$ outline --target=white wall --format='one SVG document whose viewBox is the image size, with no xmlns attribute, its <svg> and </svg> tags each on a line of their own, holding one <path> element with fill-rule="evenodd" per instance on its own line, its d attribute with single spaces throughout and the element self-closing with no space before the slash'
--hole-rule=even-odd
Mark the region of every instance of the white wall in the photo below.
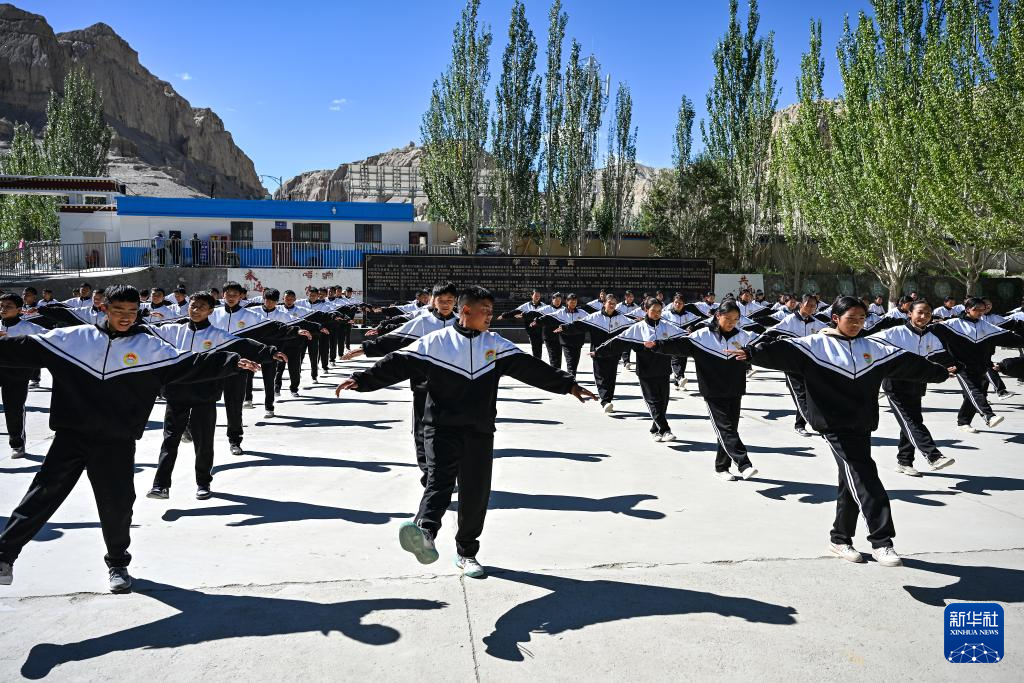
<svg viewBox="0 0 1024 683">
<path fill-rule="evenodd" d="M 101 231 L 107 233 L 107 242 L 117 242 L 123 240 L 120 236 L 118 216 L 112 211 L 100 211 L 98 212 L 84 213 L 60 212 L 59 219 L 61 240 L 63 244 L 79 244 L 85 242 L 82 233 L 86 231 Z"/>
<path fill-rule="evenodd" d="M 283 292 L 289 289 L 294 290 L 301 298 L 308 286 L 327 287 L 334 285 L 353 288 L 358 296 L 362 297 L 362 269 L 342 269 L 332 270 L 265 268 L 227 268 L 227 280 L 239 281 L 250 293 L 259 292 L 266 288 L 275 288 Z"/>
<path fill-rule="evenodd" d="M 212 235 L 221 235 L 230 237 L 230 219 L 122 216 L 114 219 L 119 218 L 121 239 L 125 241 L 151 239 L 158 231 L 162 231 L 166 237 L 171 230 L 180 230 L 184 239 L 190 239 L 195 232 L 204 242 Z M 380 222 L 383 243 L 404 245 L 408 244 L 409 232 L 426 232 L 431 243 L 435 233 L 430 223 L 420 222 Z M 331 243 L 355 243 L 355 221 L 328 221 L 331 225 Z M 253 240 L 257 242 L 271 242 L 275 220 L 253 220 Z M 287 221 L 288 227 L 293 230 L 292 224 L 296 221 Z"/>
</svg>

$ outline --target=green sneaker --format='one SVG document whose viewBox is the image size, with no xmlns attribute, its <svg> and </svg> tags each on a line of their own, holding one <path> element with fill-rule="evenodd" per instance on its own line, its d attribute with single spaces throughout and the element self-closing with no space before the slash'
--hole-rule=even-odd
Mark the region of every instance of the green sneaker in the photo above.
<svg viewBox="0 0 1024 683">
<path fill-rule="evenodd" d="M 421 528 L 414 522 L 405 522 L 400 525 L 399 532 L 399 539 L 401 547 L 408 552 L 413 553 L 421 564 L 429 564 L 435 562 L 440 558 L 436 549 L 433 537 L 430 531 Z"/>
<path fill-rule="evenodd" d="M 485 570 L 478 562 L 475 557 L 473 558 L 457 556 L 454 562 L 455 566 L 461 570 L 464 576 L 472 578 L 483 578 L 486 574 Z"/>
</svg>

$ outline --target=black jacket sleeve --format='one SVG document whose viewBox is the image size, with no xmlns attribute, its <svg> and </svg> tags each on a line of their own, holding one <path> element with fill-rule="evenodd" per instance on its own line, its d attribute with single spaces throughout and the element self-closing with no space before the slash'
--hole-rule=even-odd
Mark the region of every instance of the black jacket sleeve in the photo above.
<svg viewBox="0 0 1024 683">
<path fill-rule="evenodd" d="M 278 351 L 275 347 L 266 345 L 249 338 L 241 337 L 236 341 L 232 342 L 224 347 L 224 350 L 236 353 L 243 358 L 263 364 L 272 362 L 274 354 Z"/>
<path fill-rule="evenodd" d="M 1024 379 L 1024 357 L 1015 357 L 1002 360 L 997 365 L 997 370 L 1008 376 L 1019 379 Z"/>
<path fill-rule="evenodd" d="M 755 342 L 745 347 L 751 363 L 760 367 L 788 372 L 802 373 L 806 356 L 791 344 L 783 340 L 760 337 Z"/>
<path fill-rule="evenodd" d="M 271 345 L 272 344 L 280 345 L 294 340 L 299 337 L 299 329 L 296 325 L 282 323 L 284 322 L 269 320 L 264 323 L 249 329 L 238 332 L 235 336 L 254 340 L 263 344 Z"/>
<path fill-rule="evenodd" d="M 20 336 L 16 337 L 6 337 L 0 338 L 0 367 L 13 368 L 39 368 L 46 367 L 46 363 L 50 355 L 41 344 L 33 340 L 31 336 Z"/>
<path fill-rule="evenodd" d="M 391 352 L 368 369 L 354 373 L 352 377 L 357 383 L 356 390 L 360 392 L 374 391 L 406 380 L 426 374 L 421 364 L 425 362 L 415 358 L 406 353 Z"/>
<path fill-rule="evenodd" d="M 599 346 L 594 352 L 597 357 L 610 357 L 619 355 L 628 348 L 634 348 L 631 343 L 620 339 L 616 336 L 609 339 Z"/>
<path fill-rule="evenodd" d="M 887 377 L 894 380 L 899 380 L 936 383 L 942 382 L 949 378 L 949 374 L 946 368 L 923 357 L 906 351 L 897 362 L 891 362 L 887 364 Z"/>
<path fill-rule="evenodd" d="M 404 348 L 417 340 L 416 337 L 388 334 L 366 339 L 362 344 L 362 349 L 367 357 L 382 357 L 394 351 Z"/>
<path fill-rule="evenodd" d="M 693 349 L 692 342 L 686 338 L 677 338 L 665 340 L 657 341 L 655 347 L 651 348 L 654 352 L 666 355 L 679 356 L 688 356 L 692 355 Z"/>
<path fill-rule="evenodd" d="M 567 372 L 556 369 L 527 353 L 513 353 L 499 360 L 496 369 L 503 374 L 535 387 L 552 393 L 563 394 L 569 393 L 576 383 L 575 379 Z"/>
<path fill-rule="evenodd" d="M 162 384 L 193 384 L 213 380 L 222 379 L 244 371 L 237 367 L 240 356 L 236 353 L 224 351 L 213 351 L 188 356 L 177 362 L 163 369 Z"/>
<path fill-rule="evenodd" d="M 58 327 L 72 326 L 84 324 L 84 321 L 80 318 L 69 308 L 63 305 L 54 304 L 46 307 L 39 309 L 40 316 L 54 323 Z"/>
</svg>

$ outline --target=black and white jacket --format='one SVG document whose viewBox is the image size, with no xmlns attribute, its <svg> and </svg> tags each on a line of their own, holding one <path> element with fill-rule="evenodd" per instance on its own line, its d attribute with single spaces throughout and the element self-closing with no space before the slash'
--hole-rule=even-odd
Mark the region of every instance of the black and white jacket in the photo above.
<svg viewBox="0 0 1024 683">
<path fill-rule="evenodd" d="M 197 354 L 181 351 L 161 339 L 147 326 L 137 324 L 124 333 L 111 332 L 106 326 L 81 325 L 52 330 L 42 334 L 0 339 L 0 367 L 47 368 L 53 377 L 49 424 L 52 430 L 79 433 L 91 441 L 137 440 L 141 438 L 159 390 L 162 385 L 193 383 L 226 377 L 238 373 L 238 354 L 223 351 Z"/>
<path fill-rule="evenodd" d="M 542 302 L 535 304 L 531 300 L 524 303 L 514 309 L 499 316 L 499 319 L 513 318 L 518 314 L 522 315 L 521 319 L 525 328 L 529 331 L 531 330 L 530 324 L 542 316 L 547 305 Z M 535 326 L 532 330 L 540 331 Z"/>
<path fill-rule="evenodd" d="M 788 313 L 780 322 L 770 328 L 764 333 L 766 336 L 785 337 L 802 337 L 817 333 L 829 326 L 814 316 L 805 317 L 798 313 Z"/>
<path fill-rule="evenodd" d="M 933 331 L 956 361 L 963 364 L 968 372 L 978 375 L 986 373 L 992 364 L 992 357 L 999 346 L 1013 348 L 1024 348 L 1024 338 L 1008 330 L 991 324 L 982 319 L 976 321 L 964 314 L 931 326 Z"/>
<path fill-rule="evenodd" d="M 572 323 L 563 326 L 563 335 L 567 332 L 574 333 L 578 330 L 589 332 L 590 337 L 591 351 L 595 351 L 597 347 L 634 324 L 635 320 L 618 312 L 608 315 L 603 309 L 597 312 L 592 313 Z"/>
<path fill-rule="evenodd" d="M 753 365 L 802 375 L 806 391 L 807 420 L 815 430 L 824 433 L 874 431 L 878 425 L 878 394 L 882 381 L 886 378 L 924 382 L 941 382 L 949 377 L 945 368 L 917 355 L 870 337 L 848 338 L 829 328 L 821 333 L 799 338 L 774 339 L 763 336 L 745 348 Z"/>
<path fill-rule="evenodd" d="M 571 311 L 567 306 L 557 309 L 553 309 L 542 317 L 539 324 L 552 332 L 560 327 L 562 331 L 558 333 L 560 341 L 571 346 L 582 345 L 584 341 L 585 329 L 573 324 L 583 320 L 591 314 L 584 310 L 577 307 Z"/>
<path fill-rule="evenodd" d="M 684 306 L 681 310 L 677 311 L 675 308 L 670 306 L 663 309 L 661 319 L 684 329 L 704 319 L 704 316 L 698 314 Z"/>
<path fill-rule="evenodd" d="M 0 319 L 0 329 L 6 337 L 10 338 L 35 335 L 46 333 L 48 329 L 32 322 L 19 315 L 11 319 Z M 31 378 L 34 371 L 30 369 L 16 369 L 10 368 L 0 374 L 0 383 L 7 381 L 28 382 Z"/>
<path fill-rule="evenodd" d="M 648 341 L 663 341 L 685 336 L 686 332 L 674 324 L 661 320 L 655 321 L 645 317 L 594 350 L 597 357 L 617 356 L 627 349 L 636 351 L 636 373 L 638 378 L 667 380 L 671 367 L 669 357 L 655 352 L 645 347 L 644 343 Z"/>
<path fill-rule="evenodd" d="M 457 324 L 425 335 L 404 349 L 390 353 L 369 369 L 355 373 L 352 377 L 357 383 L 357 392 L 374 391 L 412 378 L 425 377 L 427 394 L 422 424 L 438 427 L 453 427 L 491 434 L 495 429 L 496 407 L 499 380 L 504 374 L 551 393 L 566 394 L 575 386 L 575 381 L 568 373 L 554 368 L 528 354 L 496 333 L 470 330 Z"/>
<path fill-rule="evenodd" d="M 876 338 L 906 351 L 917 355 L 948 368 L 959 365 L 934 332 L 935 325 L 930 325 L 923 329 L 917 328 L 908 320 L 904 325 L 889 328 L 872 335 Z M 894 391 L 902 393 L 917 393 L 923 396 L 927 389 L 927 383 L 887 378 L 883 383 L 883 388 L 887 391 Z"/>
<path fill-rule="evenodd" d="M 71 308 L 61 304 L 54 304 L 38 310 L 39 315 L 50 322 L 55 326 L 66 327 L 81 325 L 103 325 L 106 321 L 106 314 L 98 308 L 91 305 L 87 307 Z"/>
<path fill-rule="evenodd" d="M 373 338 L 369 338 L 362 343 L 361 347 L 367 357 L 382 357 L 392 352 L 406 347 L 427 334 L 455 325 L 459 320 L 453 311 L 446 317 L 441 316 L 435 309 L 426 314 L 417 314 L 398 328 L 386 334 Z"/>
<path fill-rule="evenodd" d="M 737 360 L 725 352 L 730 349 L 741 350 L 757 337 L 752 333 L 736 328 L 729 332 L 722 331 L 718 325 L 698 329 L 687 336 L 657 342 L 655 352 L 671 355 L 692 356 L 695 362 L 699 389 L 704 398 L 737 398 L 745 395 L 747 370 L 747 364 Z"/>
</svg>

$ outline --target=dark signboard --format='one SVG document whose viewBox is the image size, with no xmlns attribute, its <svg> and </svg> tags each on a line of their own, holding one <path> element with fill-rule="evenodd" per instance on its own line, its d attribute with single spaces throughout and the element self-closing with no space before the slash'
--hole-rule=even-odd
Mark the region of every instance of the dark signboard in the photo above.
<svg viewBox="0 0 1024 683">
<path fill-rule="evenodd" d="M 546 299 L 552 291 L 575 292 L 584 302 L 594 299 L 601 288 L 620 294 L 628 288 L 638 296 L 661 288 L 669 299 L 678 290 L 691 302 L 714 287 L 714 259 L 702 259 L 496 256 L 423 256 L 368 254 L 364 256 L 363 283 L 364 299 L 369 303 L 405 302 L 412 299 L 415 290 L 450 280 L 460 286 L 476 284 L 487 288 L 496 296 L 499 311 L 526 301 L 535 287 L 544 292 Z"/>
</svg>

